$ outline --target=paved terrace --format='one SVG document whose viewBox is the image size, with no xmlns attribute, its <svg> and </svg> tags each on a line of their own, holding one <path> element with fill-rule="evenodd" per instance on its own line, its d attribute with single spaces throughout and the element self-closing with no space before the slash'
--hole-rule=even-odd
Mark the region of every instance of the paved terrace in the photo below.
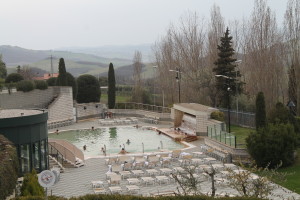
<svg viewBox="0 0 300 200">
<path fill-rule="evenodd" d="M 63 196 L 69 198 L 73 196 L 80 196 L 88 194 L 94 194 L 91 182 L 94 181 L 104 181 L 104 187 L 109 195 L 110 192 L 108 188 L 109 186 L 107 181 L 106 174 L 108 171 L 108 166 L 105 162 L 105 156 L 95 158 L 90 158 L 85 161 L 86 165 L 79 168 L 72 168 L 66 169 L 64 173 L 61 173 L 60 180 L 59 182 L 48 190 L 49 195 Z M 141 189 L 133 195 L 139 195 L 148 196 L 159 193 L 163 193 L 169 191 L 176 191 L 177 187 L 174 181 L 160 184 L 157 183 L 153 184 L 135 184 Z M 300 199 L 300 195 L 292 192 L 279 186 L 276 190 L 273 191 L 273 195 L 268 198 L 272 199 Z M 60 128 L 60 130 L 77 129 L 90 128 L 93 126 L 96 128 L 100 127 L 96 120 L 89 120 L 87 121 L 83 121 L 66 127 Z M 217 194 L 229 194 L 238 195 L 238 192 L 227 185 L 223 183 L 216 183 Z M 182 151 L 189 153 L 202 151 L 200 146 L 204 144 L 202 139 L 197 141 L 191 142 L 192 146 Z M 201 192 L 208 194 L 211 190 L 211 183 L 208 179 L 204 179 L 204 181 L 201 185 Z M 129 194 L 126 189 L 128 185 L 126 178 L 121 180 L 119 185 L 122 189 L 121 194 Z M 181 164 L 178 162 L 171 162 L 171 165 L 166 167 L 172 169 Z M 155 125 L 156 127 L 163 128 L 171 127 L 171 125 Z M 222 174 L 218 173 L 214 178 L 220 178 Z M 139 125 L 152 126 L 151 124 L 145 124 L 139 123 Z M 159 170 L 161 166 L 156 166 L 155 169 Z M 221 162 L 215 161 L 213 163 L 219 163 Z M 146 168 L 142 169 L 145 173 Z M 55 130 L 49 130 L 49 132 L 54 131 Z M 147 176 L 145 174 L 141 177 Z"/>
</svg>

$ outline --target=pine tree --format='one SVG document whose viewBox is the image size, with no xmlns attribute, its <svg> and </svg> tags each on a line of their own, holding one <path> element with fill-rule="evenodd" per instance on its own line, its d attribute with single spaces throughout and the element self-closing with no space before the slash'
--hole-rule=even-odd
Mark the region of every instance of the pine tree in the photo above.
<svg viewBox="0 0 300 200">
<path fill-rule="evenodd" d="M 109 109 L 113 109 L 115 107 L 116 95 L 116 86 L 115 77 L 114 68 L 112 63 L 109 64 L 108 79 L 108 107 Z"/>
<path fill-rule="evenodd" d="M 257 95 L 256 100 L 256 110 L 255 115 L 256 129 L 258 130 L 260 128 L 266 127 L 267 123 L 266 113 L 265 102 L 264 96 L 263 92 L 259 92 Z"/>
<path fill-rule="evenodd" d="M 57 78 L 57 82 L 56 85 L 59 86 L 67 86 L 67 74 L 65 66 L 65 63 L 63 58 L 60 58 L 59 63 L 59 74 Z"/>
<path fill-rule="evenodd" d="M 228 99 L 230 103 L 230 97 L 236 95 L 236 93 L 240 94 L 242 91 L 242 82 L 236 78 L 241 76 L 240 72 L 236 70 L 235 58 L 233 58 L 235 51 L 232 47 L 232 38 L 229 34 L 229 29 L 227 28 L 223 38 L 222 36 L 221 39 L 221 44 L 217 47 L 219 51 L 218 56 L 219 57 L 215 63 L 213 63 L 217 66 L 213 69 L 213 72 L 215 72 L 215 75 L 223 75 L 221 76 L 216 77 L 216 87 L 219 99 L 219 103 L 224 107 L 228 107 Z"/>
</svg>

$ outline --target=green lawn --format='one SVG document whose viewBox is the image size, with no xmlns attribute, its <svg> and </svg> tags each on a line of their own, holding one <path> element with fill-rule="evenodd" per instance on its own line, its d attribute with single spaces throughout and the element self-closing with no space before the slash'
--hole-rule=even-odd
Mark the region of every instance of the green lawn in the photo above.
<svg viewBox="0 0 300 200">
<path fill-rule="evenodd" d="M 292 166 L 285 168 L 279 169 L 280 172 L 286 172 L 291 175 L 288 175 L 287 177 L 287 181 L 283 183 L 277 183 L 287 188 L 290 190 L 294 191 L 299 194 L 300 194 L 300 148 L 298 148 L 297 153 L 298 156 L 295 162 Z"/>
<path fill-rule="evenodd" d="M 298 156 L 296 161 L 295 162 L 292 166 L 280 169 L 277 171 L 284 172 L 285 172 L 289 174 L 286 178 L 287 178 L 287 181 L 285 182 L 280 182 L 276 183 L 278 184 L 289 189 L 290 190 L 294 191 L 299 194 L 300 194 L 300 147 L 297 151 Z M 231 127 L 231 131 L 236 137 L 237 135 L 237 144 L 244 144 L 242 145 L 238 145 L 238 147 L 245 147 L 245 141 L 246 137 L 250 134 L 251 131 L 255 131 L 256 130 L 232 125 Z"/>
<path fill-rule="evenodd" d="M 231 125 L 231 133 L 236 136 L 237 147 L 240 148 L 245 148 L 246 146 L 245 147 L 246 142 L 245 140 L 250 133 L 251 131 L 255 131 L 254 129 L 246 128 L 234 125 Z"/>
<path fill-rule="evenodd" d="M 130 100 L 130 96 L 118 96 L 117 94 L 116 99 L 116 103 L 120 103 L 127 102 Z M 108 96 L 105 92 L 105 94 L 101 94 L 101 100 L 100 98 L 101 103 L 103 103 L 107 104 L 107 100 Z"/>
</svg>

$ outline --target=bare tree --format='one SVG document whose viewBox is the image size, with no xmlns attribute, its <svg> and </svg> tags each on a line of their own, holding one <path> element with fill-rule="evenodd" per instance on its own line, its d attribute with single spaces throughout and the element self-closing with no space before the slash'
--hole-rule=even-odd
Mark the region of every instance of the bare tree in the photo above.
<svg viewBox="0 0 300 200">
<path fill-rule="evenodd" d="M 134 88 L 133 93 L 132 100 L 138 103 L 142 103 L 143 88 L 142 83 L 141 73 L 142 71 L 142 55 L 140 51 L 136 51 L 134 55 L 133 62 L 133 70 Z"/>
<path fill-rule="evenodd" d="M 295 78 L 296 84 L 294 85 L 299 87 L 292 89 L 297 91 L 297 102 L 300 102 L 300 81 L 299 83 L 300 77 L 300 62 L 299 58 L 300 50 L 300 2 L 297 0 L 289 0 L 287 4 L 284 23 L 284 35 L 285 39 L 286 49 L 285 55 L 287 55 L 286 61 L 291 68 L 292 65 L 295 71 Z M 299 116 L 300 112 L 300 106 L 297 106 L 297 113 Z"/>
</svg>

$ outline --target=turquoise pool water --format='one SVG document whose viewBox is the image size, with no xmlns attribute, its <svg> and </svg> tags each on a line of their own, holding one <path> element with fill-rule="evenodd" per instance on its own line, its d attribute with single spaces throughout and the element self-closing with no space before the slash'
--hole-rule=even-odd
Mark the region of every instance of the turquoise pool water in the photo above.
<svg viewBox="0 0 300 200">
<path fill-rule="evenodd" d="M 76 145 L 79 149 L 83 150 L 83 146 L 86 145 L 86 150 L 84 151 L 84 155 L 90 157 L 103 155 L 101 148 L 106 145 L 107 154 L 118 153 L 120 152 L 121 148 L 125 147 L 125 150 L 131 153 L 136 152 L 143 152 L 143 143 L 144 145 L 144 152 L 150 152 L 157 151 L 162 148 L 170 150 L 179 149 L 185 147 L 180 143 L 176 142 L 172 139 L 162 134 L 158 134 L 155 130 L 147 130 L 142 128 L 128 127 L 115 127 L 113 128 L 101 128 L 93 130 L 80 130 L 60 131 L 58 135 L 54 133 L 53 134 L 49 134 L 49 138 L 64 139 Z M 129 138 L 130 143 L 126 143 Z"/>
</svg>

